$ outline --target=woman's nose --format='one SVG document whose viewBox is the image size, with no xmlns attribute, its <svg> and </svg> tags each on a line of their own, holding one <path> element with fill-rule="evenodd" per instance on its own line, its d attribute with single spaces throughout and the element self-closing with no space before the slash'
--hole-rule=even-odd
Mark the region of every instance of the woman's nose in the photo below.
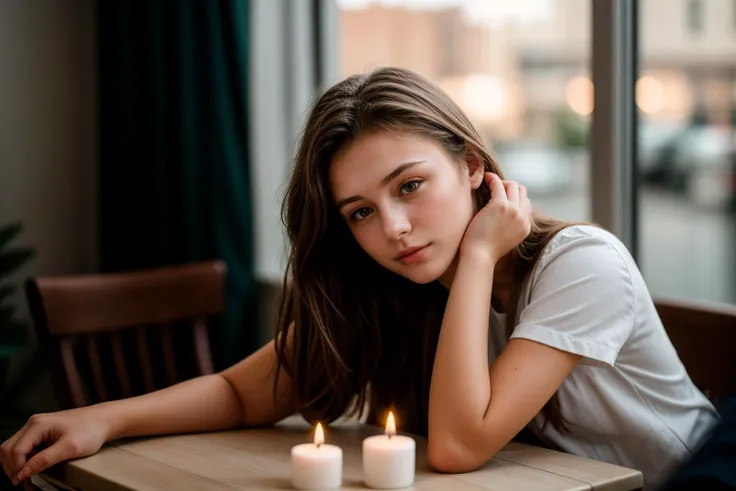
<svg viewBox="0 0 736 491">
<path fill-rule="evenodd" d="M 384 213 L 383 222 L 384 233 L 388 239 L 394 240 L 411 231 L 411 224 L 409 218 L 406 213 L 399 209 L 392 210 L 388 210 Z"/>
</svg>

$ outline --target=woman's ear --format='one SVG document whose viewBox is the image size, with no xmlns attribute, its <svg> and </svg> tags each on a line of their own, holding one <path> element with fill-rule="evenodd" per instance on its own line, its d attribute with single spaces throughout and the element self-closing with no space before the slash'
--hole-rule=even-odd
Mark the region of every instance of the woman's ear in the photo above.
<svg viewBox="0 0 736 491">
<path fill-rule="evenodd" d="M 472 190 L 478 189 L 483 182 L 485 171 L 485 169 L 482 161 L 476 152 L 471 149 L 468 149 L 465 157 L 470 182 Z"/>
</svg>

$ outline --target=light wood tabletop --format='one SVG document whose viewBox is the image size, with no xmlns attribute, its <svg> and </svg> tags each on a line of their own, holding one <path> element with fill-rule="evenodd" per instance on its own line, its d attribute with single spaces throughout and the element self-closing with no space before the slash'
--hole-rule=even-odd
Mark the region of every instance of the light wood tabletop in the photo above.
<svg viewBox="0 0 736 491">
<path fill-rule="evenodd" d="M 85 491 L 148 491 L 171 490 L 222 491 L 247 490 L 292 490 L 290 451 L 292 446 L 312 440 L 312 428 L 300 418 L 292 417 L 271 428 L 240 430 L 199 434 L 166 436 L 126 440 L 109 444 L 93 456 L 59 464 L 41 477 L 58 488 Z M 411 489 L 433 491 L 494 490 L 581 491 L 585 490 L 628 491 L 642 488 L 642 474 L 638 471 L 546 449 L 512 442 L 479 470 L 462 474 L 440 474 L 429 469 L 426 457 L 426 438 L 415 437 L 417 446 L 415 483 Z M 351 421 L 332 425 L 326 429 L 326 442 L 339 445 L 344 453 L 343 484 L 341 490 L 367 490 L 363 480 L 361 453 L 363 438 L 383 432 L 381 428 Z"/>
</svg>

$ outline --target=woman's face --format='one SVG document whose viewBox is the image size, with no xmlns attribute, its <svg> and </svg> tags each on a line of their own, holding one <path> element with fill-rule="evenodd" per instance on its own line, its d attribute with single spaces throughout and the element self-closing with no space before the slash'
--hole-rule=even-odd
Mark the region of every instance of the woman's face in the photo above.
<svg viewBox="0 0 736 491">
<path fill-rule="evenodd" d="M 334 157 L 330 167 L 330 184 L 334 200 L 360 246 L 378 263 L 388 269 L 417 283 L 424 284 L 438 279 L 452 267 L 466 228 L 474 214 L 472 190 L 482 184 L 483 166 L 453 161 L 440 145 L 433 140 L 413 133 L 381 131 L 364 133 L 347 148 Z"/>
</svg>

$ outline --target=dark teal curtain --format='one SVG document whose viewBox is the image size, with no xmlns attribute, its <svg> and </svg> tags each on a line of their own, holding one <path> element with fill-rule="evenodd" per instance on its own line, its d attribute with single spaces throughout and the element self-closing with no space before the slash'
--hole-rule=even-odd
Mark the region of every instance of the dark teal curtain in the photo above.
<svg viewBox="0 0 736 491">
<path fill-rule="evenodd" d="M 249 2 L 245 0 L 148 0 L 144 1 L 100 0 L 97 6 L 99 51 L 100 187 L 100 264 L 102 271 L 120 271 L 219 258 L 228 263 L 227 309 L 211 333 L 216 368 L 227 366 L 253 351 L 257 342 L 256 291 L 253 270 L 253 220 L 247 138 L 248 48 Z"/>
</svg>

